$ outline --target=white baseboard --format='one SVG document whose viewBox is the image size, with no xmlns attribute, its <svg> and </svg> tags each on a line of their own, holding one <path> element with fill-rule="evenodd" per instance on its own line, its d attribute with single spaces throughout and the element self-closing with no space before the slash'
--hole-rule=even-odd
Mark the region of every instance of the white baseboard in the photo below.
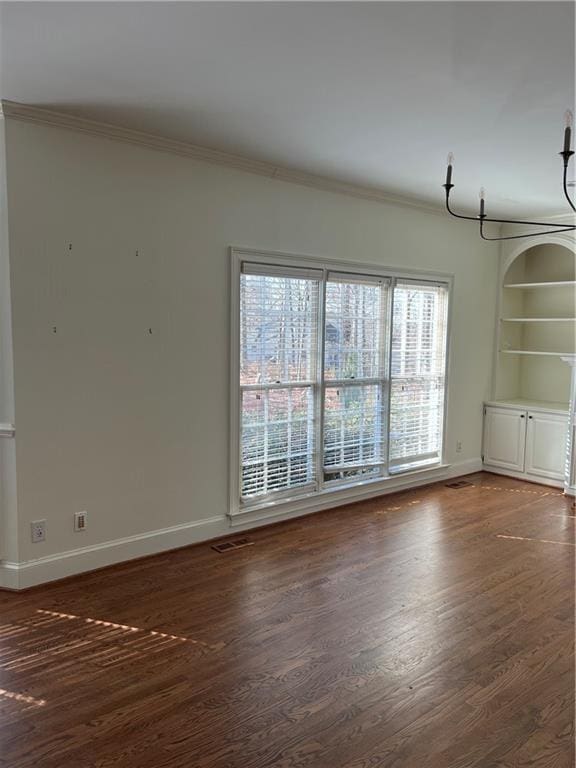
<svg viewBox="0 0 576 768">
<path fill-rule="evenodd" d="M 45 583 L 138 558 L 179 548 L 227 535 L 231 528 L 245 530 L 260 527 L 273 522 L 290 519 L 324 509 L 395 492 L 481 471 L 482 463 L 479 458 L 454 464 L 414 476 L 397 477 L 389 487 L 358 487 L 341 496 L 317 498 L 289 513 L 281 510 L 260 510 L 257 518 L 248 519 L 244 517 L 232 521 L 226 516 L 216 517 L 102 543 L 19 563 L 5 561 L 0 563 L 0 589 L 21 590 Z"/>
<path fill-rule="evenodd" d="M 141 557 L 174 549 L 226 535 L 230 527 L 226 517 L 222 516 L 123 538 L 19 563 L 5 562 L 0 563 L 0 588 L 15 590 L 22 590 L 48 582 Z"/>
<path fill-rule="evenodd" d="M 289 520 L 316 512 L 360 501 L 366 499 L 374 498 L 472 473 L 482 471 L 482 460 L 478 458 L 457 463 L 401 475 L 371 484 L 360 485 L 334 491 L 321 496 L 315 495 L 287 504 L 272 505 L 252 511 L 247 511 L 231 516 L 231 526 L 235 529 L 245 530 L 283 520 Z"/>
<path fill-rule="evenodd" d="M 481 457 L 457 462 L 450 465 L 447 474 L 447 478 L 457 477 L 482 471 L 483 463 Z"/>
<path fill-rule="evenodd" d="M 482 469 L 487 472 L 499 475 L 506 476 L 532 483 L 563 489 L 564 487 L 564 482 L 553 478 L 549 478 L 501 468 L 485 464 Z"/>
</svg>

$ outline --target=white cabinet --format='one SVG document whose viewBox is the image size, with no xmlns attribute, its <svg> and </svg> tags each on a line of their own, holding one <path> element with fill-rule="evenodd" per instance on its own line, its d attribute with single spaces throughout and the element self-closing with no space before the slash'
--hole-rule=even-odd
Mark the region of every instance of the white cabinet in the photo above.
<svg viewBox="0 0 576 768">
<path fill-rule="evenodd" d="M 486 405 L 485 410 L 484 423 L 483 462 L 487 470 L 548 484 L 562 486 L 564 480 L 567 450 L 568 417 L 565 413 L 523 408 L 515 405 Z"/>
<path fill-rule="evenodd" d="M 513 409 L 493 407 L 486 407 L 485 411 L 484 432 L 484 463 L 493 466 L 512 470 L 520 472 L 524 471 L 524 460 L 526 436 L 526 413 Z"/>
<path fill-rule="evenodd" d="M 567 417 L 559 414 L 536 412 L 528 412 L 527 419 L 525 469 L 527 473 L 560 480 L 564 478 L 567 450 L 568 422 Z"/>
</svg>

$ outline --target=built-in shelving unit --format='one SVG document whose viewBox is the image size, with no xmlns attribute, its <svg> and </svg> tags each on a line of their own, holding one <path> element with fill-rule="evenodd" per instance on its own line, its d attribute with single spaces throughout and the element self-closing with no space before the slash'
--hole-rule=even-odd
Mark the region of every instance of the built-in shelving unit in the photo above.
<svg viewBox="0 0 576 768">
<path fill-rule="evenodd" d="M 571 451 L 572 444 L 576 444 L 576 421 L 570 401 L 576 402 L 576 384 L 571 381 L 572 362 L 576 359 L 575 349 L 576 319 L 576 277 L 574 239 L 570 236 L 545 236 L 538 236 L 537 244 L 523 249 L 515 240 L 502 245 L 502 261 L 495 361 L 495 373 L 492 399 L 484 404 L 483 464 L 488 471 L 563 488 L 576 488 L 576 462 Z"/>
<path fill-rule="evenodd" d="M 549 243 L 530 247 L 513 259 L 502 279 L 495 389 L 495 402 L 529 402 L 533 408 L 538 403 L 563 403 L 569 400 L 570 368 L 560 359 L 574 353 L 576 325 L 576 278 L 574 250 L 558 244 Z"/>
</svg>

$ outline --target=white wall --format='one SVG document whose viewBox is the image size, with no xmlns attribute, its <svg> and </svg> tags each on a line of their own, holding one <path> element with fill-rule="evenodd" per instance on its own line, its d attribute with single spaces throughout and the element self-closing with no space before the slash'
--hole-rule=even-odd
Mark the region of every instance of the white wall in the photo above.
<svg viewBox="0 0 576 768">
<path fill-rule="evenodd" d="M 211 520 L 223 526 L 228 506 L 229 245 L 404 267 L 445 271 L 455 274 L 447 444 L 451 462 L 480 458 L 482 402 L 489 394 L 494 331 L 498 248 L 479 239 L 475 228 L 440 215 L 320 191 L 77 132 L 8 119 L 7 124 L 8 170 L 17 438 L 19 562 L 45 558 L 70 550 L 191 522 Z M 30 544 L 29 522 L 41 518 L 47 519 L 48 538 L 44 544 Z M 82 534 L 73 533 L 72 516 L 78 510 L 89 510 L 89 528 Z M 456 440 L 463 441 L 462 453 L 455 454 Z M 202 536 L 219 527 L 203 528 Z"/>
<path fill-rule="evenodd" d="M 4 121 L 0 119 L 0 424 L 13 424 L 15 417 L 12 339 L 10 275 L 8 228 L 8 204 L 7 193 L 5 127 Z M 18 555 L 18 541 L 16 487 L 16 466 L 15 443 L 13 439 L 0 437 L 0 560 L 14 560 Z"/>
</svg>

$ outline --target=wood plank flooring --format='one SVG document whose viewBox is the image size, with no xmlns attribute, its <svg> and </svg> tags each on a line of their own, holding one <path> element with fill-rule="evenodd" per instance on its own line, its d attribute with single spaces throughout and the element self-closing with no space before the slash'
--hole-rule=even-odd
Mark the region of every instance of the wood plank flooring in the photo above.
<svg viewBox="0 0 576 768">
<path fill-rule="evenodd" d="M 574 768 L 574 509 L 557 490 L 484 473 L 468 477 L 473 486 L 455 490 L 440 484 L 341 508 L 249 533 L 254 545 L 221 555 L 205 544 L 83 576 L 21 594 L 0 593 L 0 764 L 1 768 L 551 768 Z"/>
</svg>

